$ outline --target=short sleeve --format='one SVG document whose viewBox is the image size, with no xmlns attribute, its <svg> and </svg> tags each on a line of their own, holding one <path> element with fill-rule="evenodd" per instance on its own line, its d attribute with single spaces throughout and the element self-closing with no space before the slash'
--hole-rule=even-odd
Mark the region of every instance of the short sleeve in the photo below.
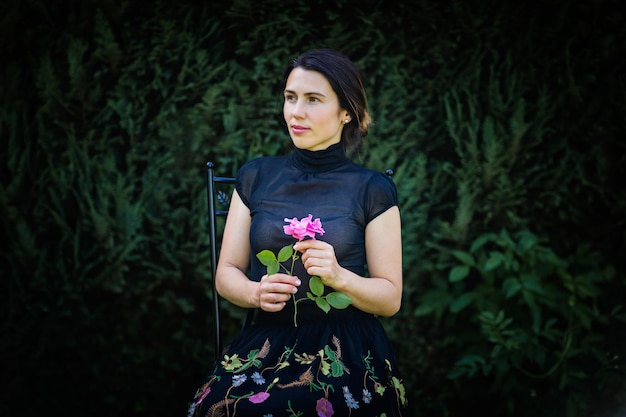
<svg viewBox="0 0 626 417">
<path fill-rule="evenodd" d="M 252 192 L 255 186 L 255 182 L 258 177 L 262 159 L 258 158 L 249 161 L 243 164 L 238 171 L 235 182 L 235 188 L 243 203 L 250 209 L 250 200 Z"/>
<path fill-rule="evenodd" d="M 367 185 L 365 198 L 366 216 L 366 222 L 368 223 L 392 207 L 398 205 L 398 198 L 397 189 L 391 178 L 379 172 L 374 172 Z"/>
</svg>

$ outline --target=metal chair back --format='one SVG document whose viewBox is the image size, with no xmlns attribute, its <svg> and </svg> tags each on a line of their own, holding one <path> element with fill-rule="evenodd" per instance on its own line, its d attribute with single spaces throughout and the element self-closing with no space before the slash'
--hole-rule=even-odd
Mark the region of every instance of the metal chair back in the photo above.
<svg viewBox="0 0 626 417">
<path fill-rule="evenodd" d="M 207 162 L 207 187 L 209 235 L 209 241 L 211 260 L 211 278 L 212 306 L 214 318 L 214 333 L 215 351 L 216 359 L 220 357 L 223 345 L 222 342 L 220 297 L 217 291 L 216 284 L 216 269 L 219 255 L 218 226 L 218 217 L 227 217 L 230 200 L 230 195 L 222 190 L 224 188 L 217 186 L 220 184 L 226 184 L 235 185 L 235 177 L 215 176 L 215 166 L 213 162 Z M 245 328 L 250 325 L 252 321 L 254 310 L 249 308 L 242 326 Z"/>
</svg>

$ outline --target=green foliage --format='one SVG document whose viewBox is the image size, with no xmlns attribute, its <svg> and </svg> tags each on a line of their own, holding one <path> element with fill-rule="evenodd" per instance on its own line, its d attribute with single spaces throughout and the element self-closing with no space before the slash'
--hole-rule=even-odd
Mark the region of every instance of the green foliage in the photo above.
<svg viewBox="0 0 626 417">
<path fill-rule="evenodd" d="M 623 309 L 626 193 L 624 187 L 626 148 L 623 142 L 624 79 L 623 15 L 608 2 L 523 4 L 516 2 L 451 2 L 313 1 L 153 2 L 148 9 L 135 2 L 48 2 L 11 0 L 2 6 L 1 40 L 6 61 L 1 70 L 0 97 L 0 220 L 3 248 L 0 254 L 0 304 L 6 388 L 0 397 L 0 413 L 17 416 L 71 409 L 78 414 L 181 415 L 214 355 L 211 347 L 204 165 L 213 160 L 220 175 L 234 175 L 238 167 L 253 156 L 283 154 L 292 146 L 281 121 L 283 71 L 292 58 L 307 47 L 337 47 L 354 59 L 364 74 L 375 124 L 355 160 L 380 171 L 393 168 L 403 222 L 404 299 L 401 313 L 382 321 L 396 347 L 413 414 L 451 416 L 490 409 L 490 415 L 611 417 L 623 409 L 626 314 Z M 224 335 L 232 335 L 239 328 L 240 309 L 224 304 Z"/>
<path fill-rule="evenodd" d="M 604 368 L 611 367 L 611 361 L 606 355 L 604 343 L 594 331 L 604 328 L 613 320 L 623 321 L 625 312 L 619 307 L 602 312 L 602 286 L 616 281 L 616 271 L 612 265 L 603 263 L 601 254 L 591 252 L 588 245 L 583 245 L 568 259 L 561 258 L 537 236 L 525 230 L 511 236 L 505 229 L 498 233 L 486 233 L 475 239 L 467 251 L 440 249 L 449 262 L 439 264 L 440 269 L 449 271 L 448 283 L 444 285 L 447 298 L 434 301 L 440 288 L 424 294 L 423 302 L 414 313 L 418 315 L 434 314 L 440 318 L 449 314 L 448 328 L 471 329 L 482 336 L 468 346 L 461 339 L 448 341 L 456 351 L 463 352 L 448 373 L 450 379 L 471 378 L 479 374 L 492 377 L 500 392 L 510 398 L 508 405 L 511 413 L 521 407 L 512 398 L 524 398 L 525 385 L 519 380 L 527 380 L 530 386 L 534 379 L 548 379 L 554 387 L 582 387 L 581 381 L 592 377 L 587 368 L 588 364 L 577 360 L 583 353 Z M 562 402 L 576 401 L 580 393 L 563 395 Z"/>
<path fill-rule="evenodd" d="M 489 233 L 481 236 L 473 242 L 468 251 L 449 250 L 453 266 L 449 275 L 450 293 L 459 293 L 459 297 L 453 297 L 446 303 L 446 309 L 455 314 L 463 312 L 467 318 L 468 308 L 477 310 L 468 324 L 479 324 L 488 347 L 478 357 L 476 353 L 471 353 L 472 361 L 466 356 L 456 363 L 461 366 L 451 370 L 451 376 L 474 375 L 478 370 L 486 374 L 495 371 L 498 378 L 510 376 L 510 368 L 519 368 L 522 373 L 538 377 L 548 377 L 558 369 L 558 365 L 568 356 L 573 338 L 580 339 L 595 325 L 606 325 L 606 317 L 600 316 L 595 309 L 600 297 L 599 289 L 602 284 L 615 279 L 615 272 L 612 266 L 604 266 L 597 263 L 600 259 L 599 254 L 591 254 L 584 248 L 572 259 L 568 261 L 559 257 L 549 248 L 542 245 L 538 237 L 526 231 L 519 232 L 512 238 L 505 230 L 498 234 Z M 554 365 L 544 372 L 529 371 L 525 369 L 524 363 L 537 368 L 545 368 L 551 355 L 558 355 L 554 359 Z M 416 313 L 423 314 L 435 309 L 425 302 Z M 598 360 L 602 360 L 602 352 L 597 352 Z M 498 370 L 507 372 L 498 375 Z"/>
</svg>

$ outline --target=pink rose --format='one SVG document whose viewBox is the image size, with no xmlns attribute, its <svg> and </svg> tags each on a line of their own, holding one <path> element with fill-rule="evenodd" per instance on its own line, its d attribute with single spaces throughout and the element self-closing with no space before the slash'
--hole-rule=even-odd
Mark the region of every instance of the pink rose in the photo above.
<svg viewBox="0 0 626 417">
<path fill-rule="evenodd" d="M 249 397 L 248 398 L 249 401 L 255 404 L 258 404 L 264 402 L 268 397 L 269 399 L 270 394 L 266 392 L 260 392 L 258 393 L 253 395 Z"/>
<path fill-rule="evenodd" d="M 318 417 L 331 417 L 334 413 L 334 411 L 331 403 L 325 398 L 320 398 L 316 403 L 316 409 Z"/>
<path fill-rule="evenodd" d="M 284 233 L 292 236 L 300 241 L 307 237 L 315 239 L 316 234 L 323 235 L 325 232 L 322 226 L 319 217 L 312 221 L 312 216 L 310 213 L 307 217 L 303 218 L 299 221 L 295 217 L 291 219 L 285 218 L 284 221 L 290 223 L 284 226 Z"/>
</svg>

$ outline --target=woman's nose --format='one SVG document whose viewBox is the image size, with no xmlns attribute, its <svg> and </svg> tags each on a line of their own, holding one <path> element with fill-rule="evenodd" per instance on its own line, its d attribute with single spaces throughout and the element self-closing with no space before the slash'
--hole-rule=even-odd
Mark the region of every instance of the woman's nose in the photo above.
<svg viewBox="0 0 626 417">
<path fill-rule="evenodd" d="M 301 100 L 297 100 L 293 103 L 292 110 L 292 115 L 297 118 L 303 118 L 305 114 L 304 105 L 304 104 Z"/>
</svg>

